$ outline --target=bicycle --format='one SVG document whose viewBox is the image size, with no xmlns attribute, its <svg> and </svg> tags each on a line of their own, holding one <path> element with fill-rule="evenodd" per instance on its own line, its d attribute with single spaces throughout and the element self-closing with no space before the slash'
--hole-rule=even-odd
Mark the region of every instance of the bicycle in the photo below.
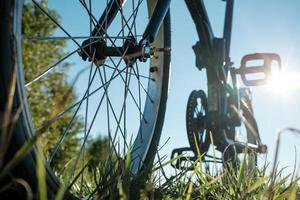
<svg viewBox="0 0 300 200">
<path fill-rule="evenodd" d="M 188 139 L 190 147 L 174 149 L 170 158 L 180 157 L 172 166 L 176 168 L 190 170 L 194 169 L 193 161 L 201 159 L 204 164 L 211 163 L 220 163 L 225 167 L 232 167 L 237 169 L 239 162 L 238 154 L 244 153 L 252 155 L 246 157 L 244 155 L 242 160 L 247 160 L 246 167 L 250 169 L 257 165 L 257 153 L 267 153 L 267 146 L 262 144 L 257 124 L 253 113 L 252 102 L 252 95 L 249 86 L 258 86 L 266 84 L 271 75 L 272 70 L 271 68 L 275 66 L 281 69 L 281 60 L 279 55 L 274 53 L 258 53 L 246 55 L 242 58 L 240 67 L 238 69 L 234 68 L 230 58 L 230 46 L 234 4 L 234 0 L 227 0 L 225 13 L 223 34 L 223 38 L 216 38 L 213 33 L 207 13 L 203 1 L 185 1 L 197 30 L 199 41 L 193 47 L 196 58 L 196 66 L 199 70 L 206 69 L 208 95 L 202 90 L 193 90 L 188 99 L 186 113 L 186 126 Z M 245 127 L 246 137 L 247 141 L 241 142 L 236 140 L 236 127 L 240 127 L 243 123 Z M 237 76 L 240 75 L 243 83 L 246 87 L 239 88 L 237 85 Z M 217 149 L 212 150 L 214 155 L 209 155 L 208 153 L 210 146 Z M 221 153 L 221 157 L 216 159 L 215 150 Z M 194 156 L 186 156 L 191 151 Z"/>
<path fill-rule="evenodd" d="M 37 135 L 41 135 L 58 120 L 67 113 L 75 109 L 70 121 L 62 132 L 62 136 L 56 143 L 52 150 L 52 154 L 46 157 L 46 178 L 48 195 L 52 197 L 59 190 L 60 182 L 51 168 L 52 163 L 67 136 L 73 121 L 78 115 L 81 106 L 85 101 L 85 123 L 83 138 L 76 157 L 73 162 L 71 172 L 67 182 L 69 190 L 77 180 L 74 173 L 79 162 L 86 147 L 87 139 L 90 134 L 98 112 L 103 113 L 101 121 L 106 121 L 103 125 L 109 138 L 110 158 L 115 157 L 123 163 L 128 152 L 131 159 L 130 171 L 133 178 L 152 165 L 157 149 L 163 124 L 167 98 L 170 63 L 170 50 L 171 46 L 170 33 L 170 14 L 169 10 L 170 0 L 131 1 L 115 0 L 106 1 L 97 13 L 100 18 L 95 17 L 91 1 L 78 0 L 79 4 L 87 15 L 88 22 L 86 28 L 82 31 L 88 36 L 82 35 L 73 36 L 56 20 L 42 3 L 32 0 L 36 10 L 48 18 L 66 37 L 56 37 L 39 32 L 35 35 L 27 35 L 22 32 L 22 15 L 23 1 L 18 0 L 1 1 L 1 62 L 0 109 L 5 113 L 4 118 L 12 131 L 12 136 L 5 140 L 10 145 L 5 156 L 4 164 L 9 162 L 9 158 L 13 155 L 28 141 Z M 210 141 L 207 136 L 204 143 L 199 137 L 205 129 L 209 129 L 213 136 L 214 144 L 222 151 L 229 146 L 235 146 L 237 152 L 244 150 L 247 145 L 234 141 L 234 127 L 239 126 L 241 122 L 240 116 L 229 107 L 233 104 L 237 111 L 241 110 L 239 97 L 240 93 L 236 87 L 235 78 L 238 73 L 242 76 L 245 85 L 254 85 L 264 83 L 270 74 L 270 61 L 281 62 L 277 54 L 256 54 L 243 58 L 244 62 L 239 70 L 232 68 L 229 53 L 233 4 L 233 0 L 227 0 L 224 39 L 214 38 L 203 2 L 194 0 L 186 0 L 187 5 L 197 29 L 200 41 L 193 47 L 196 54 L 196 65 L 199 69 L 206 68 L 208 80 L 208 97 L 201 91 L 195 91 L 190 96 L 187 111 L 188 115 L 187 124 L 188 138 L 193 152 L 198 155 L 206 152 Z M 27 94 L 34 85 L 41 81 L 58 65 L 72 55 L 79 57 L 86 63 L 90 63 L 87 85 L 80 100 L 70 105 L 64 105 L 64 110 L 60 111 L 49 117 L 41 127 L 35 127 L 32 120 L 30 106 L 27 100 Z M 22 61 L 22 42 L 29 39 L 31 47 L 39 41 L 68 39 L 74 43 L 75 49 L 49 66 L 41 67 L 41 71 L 33 75 L 31 79 L 25 82 Z M 36 192 L 37 182 L 35 170 L 37 163 L 35 158 L 38 153 L 36 146 L 11 173 L 15 176 L 24 178 Z M 88 122 L 88 101 L 99 91 L 101 95 L 100 100 L 92 120 Z M 253 143 L 251 149 L 260 152 L 264 152 L 264 147 L 259 140 L 255 119 L 252 117 L 256 138 L 249 134 L 249 142 Z M 245 89 L 244 99 L 247 106 L 241 105 L 246 118 L 252 118 L 251 98 Z M 195 99 L 201 99 L 206 115 L 193 117 L 193 112 L 195 108 Z M 253 72 L 265 73 L 266 77 L 260 80 L 248 80 L 246 75 Z M 246 65 L 247 61 L 261 59 L 266 63 L 255 68 Z M 228 89 L 227 76 L 233 76 L 233 87 Z M 115 102 L 109 97 L 120 93 L 120 84 L 123 98 L 115 97 Z M 93 85 L 96 75 L 101 82 L 99 87 Z M 66 199 L 79 199 L 66 191 Z M 9 116 L 18 116 L 14 123 L 9 123 Z M 136 82 L 136 88 L 129 84 L 132 76 Z M 226 160 L 231 159 L 234 154 L 231 150 L 226 156 Z M 130 141 L 133 137 L 135 141 L 130 145 Z M 98 188 L 94 188 L 91 194 L 96 192 Z M 128 115 L 133 109 L 135 114 Z M 114 89 L 113 94 L 109 91 Z M 199 126 L 201 130 L 199 135 Z"/>
</svg>

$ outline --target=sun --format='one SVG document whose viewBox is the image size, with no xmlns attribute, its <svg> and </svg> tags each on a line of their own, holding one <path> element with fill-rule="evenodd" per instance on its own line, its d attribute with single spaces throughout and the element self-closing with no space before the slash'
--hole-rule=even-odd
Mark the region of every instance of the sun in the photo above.
<svg viewBox="0 0 300 200">
<path fill-rule="evenodd" d="M 273 93 L 276 93 L 282 95 L 291 95 L 291 94 L 300 92 L 300 72 L 296 71 L 280 70 L 276 70 L 272 71 L 272 74 L 267 84 L 267 89 Z"/>
</svg>

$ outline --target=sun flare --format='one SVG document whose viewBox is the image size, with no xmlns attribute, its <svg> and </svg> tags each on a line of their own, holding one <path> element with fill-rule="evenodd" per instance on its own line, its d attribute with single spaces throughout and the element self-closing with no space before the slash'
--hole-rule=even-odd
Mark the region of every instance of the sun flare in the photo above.
<svg viewBox="0 0 300 200">
<path fill-rule="evenodd" d="M 281 95 L 290 94 L 296 93 L 300 91 L 300 72 L 296 72 L 283 70 L 276 70 L 274 71 L 273 71 L 271 76 L 268 82 L 267 86 L 268 90 Z"/>
</svg>

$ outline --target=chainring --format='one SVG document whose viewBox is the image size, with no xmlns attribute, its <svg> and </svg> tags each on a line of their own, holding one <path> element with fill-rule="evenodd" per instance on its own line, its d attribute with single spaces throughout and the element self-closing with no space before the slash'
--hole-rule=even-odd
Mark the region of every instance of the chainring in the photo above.
<svg viewBox="0 0 300 200">
<path fill-rule="evenodd" d="M 210 143 L 208 132 L 206 130 L 206 122 L 207 104 L 207 100 L 205 92 L 202 90 L 197 90 L 199 91 L 193 90 L 195 91 L 192 91 L 188 99 L 186 113 L 186 124 L 187 134 L 189 142 L 191 148 L 197 156 L 200 152 L 201 155 L 205 154 L 208 150 Z"/>
</svg>

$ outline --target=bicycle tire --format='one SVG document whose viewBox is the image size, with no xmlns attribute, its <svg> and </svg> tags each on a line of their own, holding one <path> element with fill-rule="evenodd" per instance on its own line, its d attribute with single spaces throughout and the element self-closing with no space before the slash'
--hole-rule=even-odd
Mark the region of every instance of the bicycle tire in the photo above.
<svg viewBox="0 0 300 200">
<path fill-rule="evenodd" d="M 248 123 L 248 125 L 245 125 L 246 129 L 247 138 L 247 142 L 251 144 L 258 145 L 260 140 L 260 138 L 258 126 L 255 118 L 254 115 L 252 104 L 251 94 L 245 95 L 246 94 L 242 95 L 241 96 L 241 107 L 245 121 L 244 123 Z M 250 152 L 250 154 L 248 158 L 248 169 L 252 169 L 255 166 L 257 166 L 257 153 L 255 152 Z"/>
<path fill-rule="evenodd" d="M 240 108 L 242 116 L 242 121 L 243 133 L 243 137 L 245 141 L 241 141 L 239 142 L 246 143 L 256 145 L 258 145 L 260 140 L 259 132 L 257 123 L 253 112 L 251 92 L 248 88 L 240 88 L 239 92 L 241 97 L 240 102 Z M 249 172 L 257 166 L 257 152 L 252 151 L 249 149 L 245 149 L 247 155 L 242 157 L 243 158 L 238 158 L 236 151 L 233 148 L 229 147 L 228 151 L 225 156 L 224 158 L 225 162 L 226 162 L 227 159 L 233 166 L 234 170 L 237 170 L 241 160 L 245 163 L 245 167 Z M 237 129 L 233 127 L 230 133 L 228 134 L 232 137 L 229 138 L 235 140 L 236 134 Z M 224 163 L 224 167 L 228 167 L 228 164 Z M 238 152 L 241 153 L 246 153 L 244 152 Z"/>
<path fill-rule="evenodd" d="M 8 150 L 5 155 L 5 165 L 16 152 L 35 134 L 31 117 L 31 112 L 26 99 L 26 93 L 24 89 L 25 81 L 22 66 L 22 61 L 20 57 L 21 49 L 20 38 L 22 5 L 23 1 L 19 0 L 14 0 L 10 1 L 0 1 L 1 12 L 0 25 L 1 34 L 0 38 L 1 42 L 1 52 L 0 61 L 1 65 L 0 74 L 0 111 L 4 113 L 7 102 L 9 98 L 9 85 L 15 73 L 16 77 L 16 88 L 13 99 L 13 107 L 11 115 L 14 115 L 21 106 L 22 110 L 18 119 L 13 125 L 14 129 Z M 133 152 L 131 157 L 136 157 L 137 161 L 133 160 L 132 169 L 131 169 L 133 176 L 143 171 L 145 166 L 151 166 L 155 157 L 161 133 L 165 114 L 168 91 L 170 64 L 170 52 L 165 52 L 156 57 L 151 58 L 150 65 L 156 67 L 155 72 L 155 81 L 151 82 L 149 78 L 148 89 L 152 91 L 156 98 L 154 103 L 147 99 L 145 105 L 144 112 L 151 112 L 152 122 L 147 124 L 152 125 L 151 130 L 147 131 L 146 139 L 146 143 L 140 139 L 142 132 L 140 127 L 133 145 L 133 149 L 142 147 L 143 150 L 139 153 Z M 36 146 L 14 169 L 11 173 L 13 176 L 22 178 L 28 182 L 34 192 L 37 192 L 37 182 L 35 169 L 36 167 L 36 162 L 35 158 L 37 153 Z M 170 12 L 168 12 L 165 18 L 160 31 L 153 43 L 155 45 L 162 45 L 162 47 L 170 47 L 171 43 L 170 34 L 171 34 L 170 25 Z M 59 181 L 51 169 L 49 165 L 46 164 L 47 191 L 49 198 L 53 198 L 53 195 L 57 193 L 60 185 Z M 156 3 L 156 0 L 148 0 L 148 10 L 150 16 Z M 76 199 L 78 198 L 68 193 L 65 196 L 66 199 Z M 149 106 L 150 102 L 154 106 Z M 11 190 L 9 195 L 12 195 Z M 150 84 L 156 84 L 153 86 Z"/>
</svg>

